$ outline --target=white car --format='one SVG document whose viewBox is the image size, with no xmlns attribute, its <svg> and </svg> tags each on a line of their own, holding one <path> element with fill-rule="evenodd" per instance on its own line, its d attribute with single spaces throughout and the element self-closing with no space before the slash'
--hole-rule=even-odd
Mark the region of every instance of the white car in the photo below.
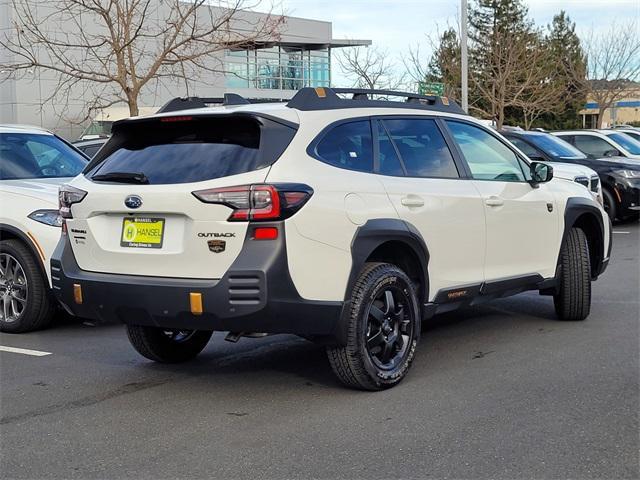
<svg viewBox="0 0 640 480">
<path fill-rule="evenodd" d="M 633 138 L 618 130 L 582 130 L 550 132 L 568 142 L 591 158 L 599 158 L 620 156 L 635 160 L 640 160 L 640 141 Z"/>
<path fill-rule="evenodd" d="M 55 301 L 50 292 L 50 257 L 59 240 L 62 222 L 58 210 L 58 190 L 60 185 L 80 173 L 87 163 L 86 157 L 63 140 L 47 131 L 32 127 L 9 125 L 0 125 L 0 331 L 18 333 L 42 328 L 50 322 Z"/>
<path fill-rule="evenodd" d="M 337 377 L 349 387 L 372 390 L 392 387 L 405 377 L 417 350 L 422 320 L 441 312 L 532 289 L 553 297 L 559 319 L 584 320 L 590 312 L 591 284 L 607 267 L 611 247 L 610 224 L 604 209 L 581 184 L 553 176 L 552 166 L 528 160 L 498 133 L 477 122 L 446 98 L 394 92 L 408 101 L 394 102 L 368 98 L 381 92 L 354 89 L 303 88 L 286 104 L 252 104 L 237 96 L 228 96 L 225 106 L 211 108 L 196 99 L 174 100 L 158 115 L 115 122 L 112 136 L 83 173 L 61 188 L 61 212 L 68 228 L 51 260 L 56 295 L 69 312 L 89 319 L 124 321 L 131 344 L 141 355 L 158 362 L 178 362 L 195 358 L 216 330 L 229 332 L 228 340 L 289 332 L 326 345 L 329 360 Z"/>
</svg>

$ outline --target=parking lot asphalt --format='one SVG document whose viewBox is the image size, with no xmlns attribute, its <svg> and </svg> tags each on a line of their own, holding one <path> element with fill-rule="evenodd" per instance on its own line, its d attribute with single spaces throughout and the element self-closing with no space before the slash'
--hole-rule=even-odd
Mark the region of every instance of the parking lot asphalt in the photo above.
<svg viewBox="0 0 640 480">
<path fill-rule="evenodd" d="M 63 317 L 54 329 L 22 335 L 0 334 L 0 346 L 40 351 L 40 356 L 0 350 L 0 477 L 9 478 L 368 478 L 639 478 L 639 406 L 640 228 L 636 223 L 616 225 L 612 258 L 608 271 L 594 284 L 592 314 L 585 322 L 556 322 L 551 299 L 532 292 L 436 318 L 425 325 L 418 355 L 409 375 L 397 388 L 373 394 L 342 388 L 333 377 L 322 348 L 295 337 L 280 336 L 229 343 L 218 333 L 199 358 L 185 365 L 157 365 L 139 356 L 129 345 L 122 325 L 88 325 Z"/>
</svg>

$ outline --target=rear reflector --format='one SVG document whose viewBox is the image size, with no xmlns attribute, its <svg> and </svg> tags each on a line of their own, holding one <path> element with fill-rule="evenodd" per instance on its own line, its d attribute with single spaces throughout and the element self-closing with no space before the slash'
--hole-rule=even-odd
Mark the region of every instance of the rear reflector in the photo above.
<svg viewBox="0 0 640 480">
<path fill-rule="evenodd" d="M 74 300 L 76 304 L 82 304 L 83 302 L 82 289 L 80 284 L 73 284 L 73 288 Z"/>
<path fill-rule="evenodd" d="M 253 236 L 253 240 L 274 240 L 278 238 L 278 229 L 275 227 L 259 227 L 254 229 Z"/>
<path fill-rule="evenodd" d="M 189 294 L 190 298 L 190 310 L 193 315 L 201 315 L 203 312 L 202 294 L 200 293 L 192 292 Z"/>
</svg>

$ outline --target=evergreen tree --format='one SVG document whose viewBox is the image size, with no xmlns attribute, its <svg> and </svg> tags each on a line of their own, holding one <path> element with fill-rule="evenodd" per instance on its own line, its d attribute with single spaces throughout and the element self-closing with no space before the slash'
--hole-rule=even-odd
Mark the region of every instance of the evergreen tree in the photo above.
<svg viewBox="0 0 640 480">
<path fill-rule="evenodd" d="M 551 54 L 557 63 L 558 70 L 555 82 L 561 82 L 565 92 L 562 97 L 558 115 L 546 115 L 541 119 L 544 125 L 549 128 L 577 128 L 581 126 L 577 112 L 584 107 L 586 100 L 583 87 L 586 80 L 586 57 L 579 38 L 575 32 L 575 25 L 563 10 L 562 11 L 553 17 L 552 24 L 548 26 L 548 31 L 546 42 Z"/>
<path fill-rule="evenodd" d="M 432 56 L 428 66 L 427 74 L 424 79 L 428 82 L 440 82 L 444 84 L 445 88 L 445 95 L 459 102 L 461 98 L 461 60 L 460 41 L 454 28 L 447 28 L 439 38 L 439 44 Z"/>
<path fill-rule="evenodd" d="M 491 117 L 501 127 L 505 119 L 505 110 L 511 108 L 521 90 L 517 84 L 526 76 L 527 59 L 537 48 L 537 35 L 528 16 L 528 10 L 521 0 L 477 0 L 471 6 L 469 13 L 469 36 L 471 43 L 469 50 L 470 72 L 470 90 L 469 95 L 471 108 Z"/>
</svg>

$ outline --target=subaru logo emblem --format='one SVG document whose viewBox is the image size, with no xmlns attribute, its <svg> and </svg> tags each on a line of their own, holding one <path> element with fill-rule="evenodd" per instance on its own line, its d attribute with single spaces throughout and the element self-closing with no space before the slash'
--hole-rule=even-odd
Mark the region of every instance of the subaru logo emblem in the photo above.
<svg viewBox="0 0 640 480">
<path fill-rule="evenodd" d="M 129 208 L 134 209 L 141 207 L 143 202 L 142 201 L 141 197 L 140 197 L 136 195 L 131 195 L 125 198 L 124 202 L 125 206 Z"/>
</svg>

